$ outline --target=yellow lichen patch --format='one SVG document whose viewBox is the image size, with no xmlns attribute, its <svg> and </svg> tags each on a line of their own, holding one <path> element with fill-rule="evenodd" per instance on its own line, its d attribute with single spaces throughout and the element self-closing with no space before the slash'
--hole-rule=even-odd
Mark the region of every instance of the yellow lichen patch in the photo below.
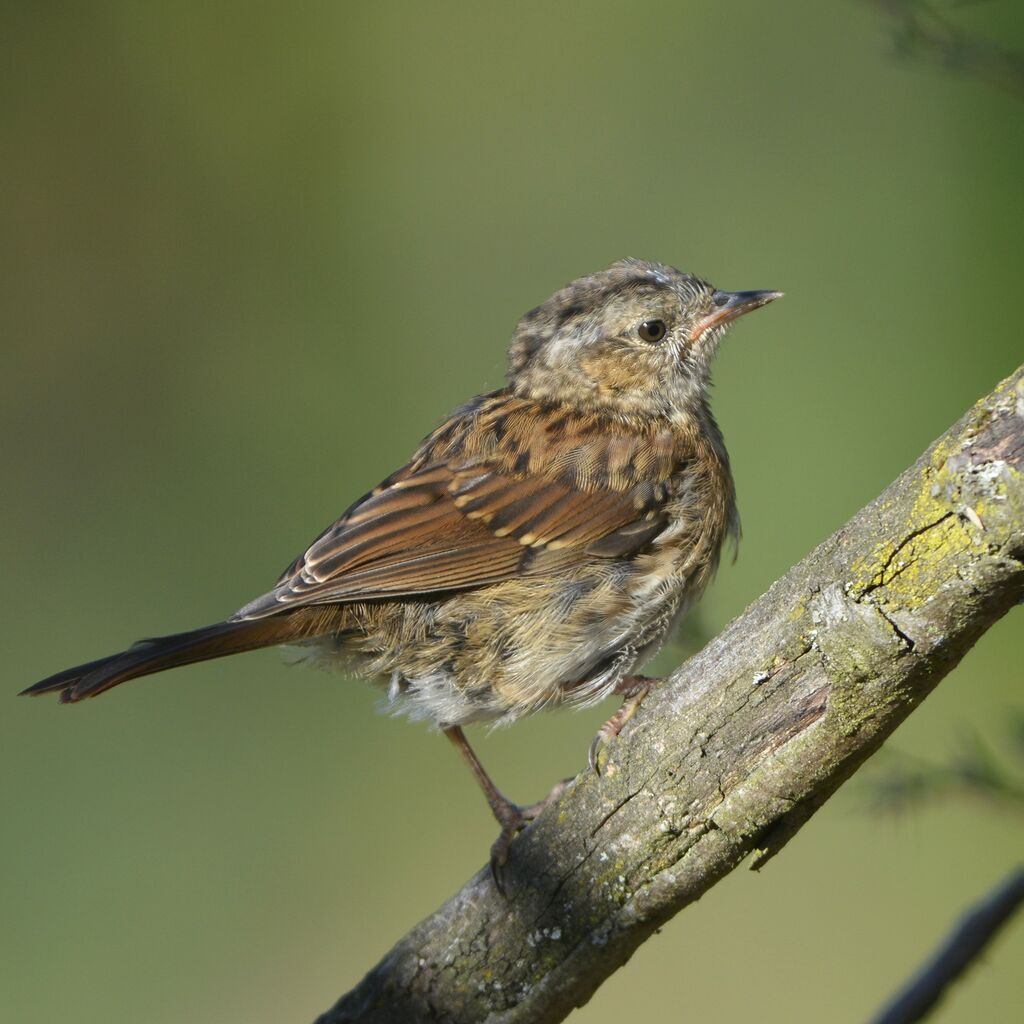
<svg viewBox="0 0 1024 1024">
<path fill-rule="evenodd" d="M 885 604 L 890 604 L 909 609 L 920 607 L 935 593 L 937 579 L 943 575 L 936 570 L 939 563 L 962 553 L 972 543 L 957 515 L 951 515 L 908 540 L 898 551 L 883 575 L 880 596 Z"/>
<path fill-rule="evenodd" d="M 920 478 L 917 495 L 907 517 L 903 538 L 894 546 L 890 541 L 877 545 L 868 556 L 856 560 L 851 567 L 851 588 L 856 598 L 873 592 L 873 600 L 882 604 L 912 609 L 921 606 L 935 591 L 936 567 L 941 561 L 961 554 L 973 541 L 959 515 L 960 483 L 958 473 L 950 468 L 950 459 L 962 447 L 956 439 L 939 441 L 933 451 L 929 466 Z M 975 501 L 973 510 L 983 522 L 985 517 L 984 502 Z"/>
<path fill-rule="evenodd" d="M 787 621 L 792 622 L 796 622 L 806 614 L 807 610 L 806 601 L 801 598 L 787 616 Z"/>
<path fill-rule="evenodd" d="M 1024 520 L 1024 481 L 1020 472 L 1016 469 L 1008 465 L 1003 469 L 1006 476 L 1006 483 L 1001 482 L 1002 490 L 998 493 L 1003 502 L 1000 510 L 1000 514 L 1004 521 L 1010 523 L 1018 523 Z"/>
</svg>

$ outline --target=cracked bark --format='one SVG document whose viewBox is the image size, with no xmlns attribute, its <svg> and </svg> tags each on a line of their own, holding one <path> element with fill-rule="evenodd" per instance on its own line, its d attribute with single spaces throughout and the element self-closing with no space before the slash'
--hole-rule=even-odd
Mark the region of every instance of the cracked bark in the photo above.
<svg viewBox="0 0 1024 1024">
<path fill-rule="evenodd" d="M 505 874 L 508 899 L 501 898 L 483 869 L 440 909 L 412 929 L 368 975 L 317 1022 L 433 1022 L 505 1024 L 558 1022 L 590 996 L 664 922 L 699 897 L 752 853 L 756 869 L 775 856 L 816 811 L 958 662 L 985 630 L 1024 596 L 1024 366 L 966 414 L 890 487 L 790 571 L 647 699 L 613 746 L 602 778 L 585 772 L 514 842 Z"/>
</svg>

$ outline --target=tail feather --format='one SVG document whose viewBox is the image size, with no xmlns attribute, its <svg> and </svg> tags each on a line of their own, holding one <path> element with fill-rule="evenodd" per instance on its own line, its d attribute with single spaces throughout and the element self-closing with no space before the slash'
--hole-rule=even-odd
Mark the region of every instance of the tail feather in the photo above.
<svg viewBox="0 0 1024 1024">
<path fill-rule="evenodd" d="M 62 671 L 35 684 L 22 691 L 23 696 L 59 692 L 61 703 L 73 703 L 99 694 L 123 682 L 170 668 L 296 640 L 312 635 L 294 613 L 260 620 L 223 622 L 187 632 L 139 641 L 125 651 Z"/>
</svg>

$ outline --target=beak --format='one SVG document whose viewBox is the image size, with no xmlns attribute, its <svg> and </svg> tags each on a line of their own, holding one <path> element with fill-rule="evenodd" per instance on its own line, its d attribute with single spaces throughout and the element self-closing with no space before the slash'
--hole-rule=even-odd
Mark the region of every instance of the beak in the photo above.
<svg viewBox="0 0 1024 1024">
<path fill-rule="evenodd" d="M 712 301 L 713 307 L 712 311 L 696 323 L 690 333 L 690 341 L 695 342 L 709 329 L 727 324 L 741 316 L 765 305 L 784 295 L 782 291 L 747 291 L 737 292 L 715 291 Z"/>
</svg>

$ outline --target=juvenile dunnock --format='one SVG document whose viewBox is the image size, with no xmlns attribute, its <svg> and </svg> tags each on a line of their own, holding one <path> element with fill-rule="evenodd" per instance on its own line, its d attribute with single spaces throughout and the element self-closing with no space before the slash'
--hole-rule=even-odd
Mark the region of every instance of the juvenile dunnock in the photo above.
<svg viewBox="0 0 1024 1024">
<path fill-rule="evenodd" d="M 573 282 L 521 318 L 510 346 L 508 386 L 465 403 L 424 440 L 408 463 L 355 503 L 286 570 L 274 587 L 223 622 L 181 634 L 141 641 L 126 651 L 60 672 L 28 688 L 25 693 L 59 692 L 64 703 L 91 697 L 127 680 L 177 666 L 272 645 L 297 645 L 311 659 L 334 661 L 386 685 L 390 706 L 442 728 L 470 764 L 502 829 L 492 851 L 492 866 L 503 863 L 512 837 L 545 803 L 522 809 L 505 798 L 491 781 L 461 732 L 467 722 L 512 720 L 536 710 L 562 705 L 586 706 L 616 692 L 628 698 L 594 740 L 591 763 L 628 717 L 652 681 L 630 674 L 659 648 L 677 617 L 698 598 L 715 572 L 724 539 L 739 529 L 732 478 L 722 436 L 708 406 L 709 363 L 730 321 L 779 297 L 775 291 L 726 292 L 667 266 L 628 258 Z"/>
</svg>

